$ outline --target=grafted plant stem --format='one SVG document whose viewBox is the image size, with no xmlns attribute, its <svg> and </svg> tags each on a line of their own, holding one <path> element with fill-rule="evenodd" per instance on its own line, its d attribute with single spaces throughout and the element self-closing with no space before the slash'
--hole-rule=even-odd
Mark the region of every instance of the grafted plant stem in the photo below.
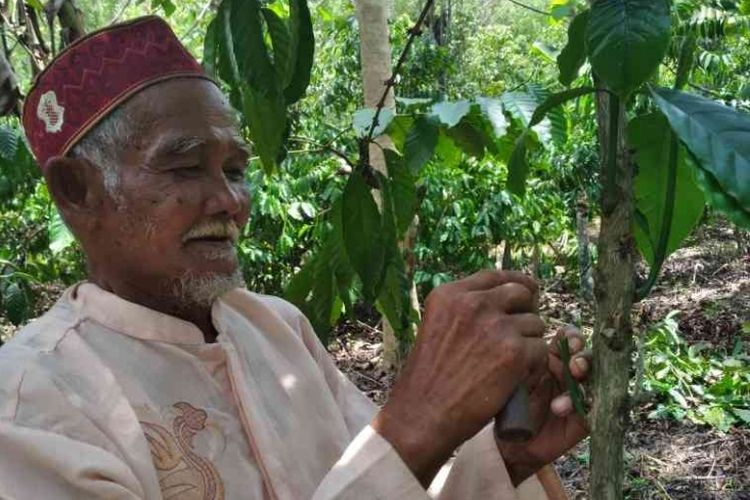
<svg viewBox="0 0 750 500">
<path fill-rule="evenodd" d="M 596 320 L 593 345 L 594 349 L 594 367 L 591 451 L 591 475 L 590 498 L 598 500 L 618 500 L 622 498 L 624 462 L 623 455 L 624 437 L 629 421 L 630 402 L 628 393 L 633 343 L 631 312 L 634 296 L 634 264 L 635 248 L 633 232 L 634 202 L 634 169 L 629 153 L 624 144 L 625 105 L 618 98 L 603 93 L 598 96 L 599 139 L 602 155 L 602 174 L 604 185 L 601 202 L 602 215 L 595 280 Z"/>
</svg>

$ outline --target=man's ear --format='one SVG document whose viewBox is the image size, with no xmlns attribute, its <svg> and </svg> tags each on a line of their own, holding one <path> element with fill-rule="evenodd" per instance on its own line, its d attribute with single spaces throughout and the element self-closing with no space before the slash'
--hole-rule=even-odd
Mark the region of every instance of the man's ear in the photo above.
<svg viewBox="0 0 750 500">
<path fill-rule="evenodd" d="M 50 193 L 59 208 L 65 215 L 74 216 L 95 211 L 100 207 L 107 197 L 101 173 L 97 167 L 85 159 L 58 156 L 49 159 L 45 166 L 44 175 Z"/>
</svg>

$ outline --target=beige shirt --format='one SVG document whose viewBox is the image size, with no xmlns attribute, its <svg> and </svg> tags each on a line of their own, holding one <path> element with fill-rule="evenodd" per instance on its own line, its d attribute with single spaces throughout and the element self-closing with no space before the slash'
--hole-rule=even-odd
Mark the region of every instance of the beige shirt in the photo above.
<svg viewBox="0 0 750 500">
<path fill-rule="evenodd" d="M 243 499 L 498 499 L 547 498 L 534 477 L 517 490 L 512 487 L 489 427 L 463 446 L 452 466 L 442 471 L 429 493 L 423 489 L 392 447 L 368 425 L 378 409 L 336 367 L 303 315 L 284 300 L 236 289 L 215 302 L 211 313 L 219 336 L 215 344 L 205 344 L 201 331 L 192 324 L 131 303 L 87 283 L 69 289 L 51 310 L 17 334 L 0 352 L 0 499 L 181 499 L 194 500 Z"/>
</svg>

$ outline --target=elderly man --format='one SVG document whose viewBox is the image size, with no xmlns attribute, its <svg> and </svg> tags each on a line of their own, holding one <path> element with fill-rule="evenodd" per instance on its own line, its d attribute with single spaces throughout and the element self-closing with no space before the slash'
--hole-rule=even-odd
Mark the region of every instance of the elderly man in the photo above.
<svg viewBox="0 0 750 500">
<path fill-rule="evenodd" d="M 485 272 L 440 288 L 428 298 L 418 342 L 385 407 L 380 411 L 337 370 L 301 312 L 282 300 L 244 290 L 234 245 L 250 211 L 245 176 L 248 154 L 228 102 L 162 20 L 150 16 L 95 33 L 71 46 L 39 76 L 24 105 L 24 127 L 55 203 L 86 253 L 89 280 L 66 291 L 58 303 L 0 350 L 0 497 L 7 499 L 283 499 L 481 499 L 546 498 L 534 474 L 585 436 L 584 423 L 572 414 L 570 400 L 561 391 L 562 366 L 556 352 L 541 339 L 545 327 L 534 313 L 537 289 L 533 280 L 516 273 Z M 523 382 L 529 390 L 531 413 L 539 431 L 530 442 L 513 444 L 496 440 L 491 423 L 516 387 Z M 588 361 L 580 352 L 570 367 L 579 380 L 587 375 Z M 576 331 L 567 332 L 577 353 L 584 345 Z"/>
</svg>

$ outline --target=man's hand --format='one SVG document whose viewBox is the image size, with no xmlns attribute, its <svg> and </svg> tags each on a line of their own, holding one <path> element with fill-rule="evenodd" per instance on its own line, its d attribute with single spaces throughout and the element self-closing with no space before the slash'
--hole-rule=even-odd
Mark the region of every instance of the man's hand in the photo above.
<svg viewBox="0 0 750 500">
<path fill-rule="evenodd" d="M 532 421 L 537 432 L 530 441 L 523 443 L 513 443 L 505 441 L 498 441 L 498 446 L 504 459 L 514 485 L 518 485 L 546 465 L 551 463 L 575 445 L 588 434 L 585 421 L 575 413 L 572 401 L 566 390 L 563 368 L 558 346 L 559 340 L 564 336 L 568 338 L 571 354 L 570 367 L 571 373 L 577 381 L 583 381 L 588 377 L 591 364 L 589 351 L 584 351 L 585 340 L 579 331 L 571 326 L 560 331 L 549 345 L 548 370 L 540 382 L 530 394 L 530 410 Z"/>
<path fill-rule="evenodd" d="M 545 326 L 536 313 L 538 288 L 534 281 L 521 273 L 487 271 L 435 289 L 426 300 L 424 318 L 416 343 L 387 403 L 372 423 L 373 428 L 393 446 L 423 485 L 427 486 L 441 466 L 458 446 L 481 430 L 503 407 L 518 384 L 524 382 L 532 391 L 547 373 L 548 349 L 542 338 Z"/>
</svg>

